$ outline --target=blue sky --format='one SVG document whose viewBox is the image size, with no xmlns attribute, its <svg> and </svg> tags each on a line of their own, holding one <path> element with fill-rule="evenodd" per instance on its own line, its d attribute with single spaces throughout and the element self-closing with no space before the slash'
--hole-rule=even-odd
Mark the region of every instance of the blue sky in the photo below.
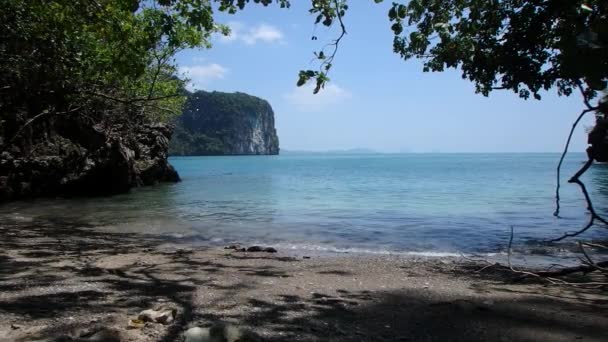
<svg viewBox="0 0 608 342">
<path fill-rule="evenodd" d="M 309 1 L 293 1 L 290 10 L 273 7 L 251 6 L 237 15 L 220 15 L 218 20 L 233 27 L 233 36 L 226 38 L 214 37 L 212 50 L 186 50 L 179 54 L 177 61 L 182 71 L 192 79 L 193 88 L 231 92 L 241 91 L 267 99 L 274 109 L 281 149 L 318 151 L 357 148 L 367 148 L 385 152 L 553 152 L 562 150 L 570 125 L 583 107 L 579 94 L 566 98 L 558 97 L 554 91 L 543 95 L 543 101 L 521 100 L 512 92 L 496 91 L 487 98 L 475 93 L 473 84 L 461 78 L 457 71 L 438 73 L 422 73 L 421 61 L 414 60 L 404 61 L 392 52 L 392 34 L 386 13 L 388 4 L 377 5 L 371 1 L 352 1 L 345 20 L 348 33 L 343 40 L 330 75 L 331 82 L 321 94 L 313 95 L 310 87 L 296 88 L 297 74 L 300 69 L 316 68 L 312 53 L 336 36 L 336 30 L 313 26 L 314 17 L 308 14 Z M 590 115 L 580 127 L 573 140 L 572 151 L 584 151 L 586 145 L 585 128 L 594 124 Z M 317 41 L 310 40 L 313 33 L 319 37 Z"/>
</svg>

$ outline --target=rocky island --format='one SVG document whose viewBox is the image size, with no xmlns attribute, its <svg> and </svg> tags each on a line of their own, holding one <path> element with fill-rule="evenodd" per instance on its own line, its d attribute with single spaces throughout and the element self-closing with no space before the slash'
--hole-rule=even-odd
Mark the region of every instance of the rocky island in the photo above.
<svg viewBox="0 0 608 342">
<path fill-rule="evenodd" d="M 232 93 L 197 91 L 189 95 L 183 110 L 183 114 L 177 118 L 175 132 L 171 141 L 169 151 L 170 155 L 182 156 L 203 155 L 275 155 L 279 153 L 279 142 L 274 123 L 274 112 L 268 101 L 240 92 Z"/>
</svg>

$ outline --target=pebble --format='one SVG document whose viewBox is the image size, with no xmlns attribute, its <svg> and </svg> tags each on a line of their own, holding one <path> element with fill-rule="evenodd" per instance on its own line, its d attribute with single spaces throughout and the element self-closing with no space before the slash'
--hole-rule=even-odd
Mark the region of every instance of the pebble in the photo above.
<svg viewBox="0 0 608 342">
<path fill-rule="evenodd" d="M 142 311 L 138 316 L 138 319 L 147 322 L 152 322 L 164 324 L 170 324 L 174 321 L 177 311 L 175 308 L 162 306 L 156 309 L 150 309 Z"/>
<path fill-rule="evenodd" d="M 206 342 L 210 340 L 210 332 L 208 328 L 193 327 L 187 330 L 184 335 L 185 337 L 185 342 Z"/>
</svg>

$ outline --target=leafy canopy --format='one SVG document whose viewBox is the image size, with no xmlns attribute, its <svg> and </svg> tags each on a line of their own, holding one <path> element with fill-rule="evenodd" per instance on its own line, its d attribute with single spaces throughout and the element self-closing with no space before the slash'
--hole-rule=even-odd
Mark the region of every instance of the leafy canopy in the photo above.
<svg viewBox="0 0 608 342">
<path fill-rule="evenodd" d="M 210 47 L 209 37 L 214 33 L 228 34 L 229 28 L 216 23 L 213 16 L 215 9 L 232 13 L 243 8 L 249 1 L 203 0 L 5 0 L 0 8 L 0 131 L 0 136 L 9 136 L 19 130 L 31 118 L 37 118 L 43 113 L 66 115 L 77 111 L 101 118 L 125 119 L 166 120 L 180 112 L 184 101 L 183 82 L 178 75 L 174 57 L 181 49 Z M 253 0 L 252 2 L 267 5 L 272 1 Z"/>
<path fill-rule="evenodd" d="M 209 37 L 214 33 L 229 34 L 228 28 L 215 22 L 214 11 L 235 13 L 252 3 L 267 6 L 274 3 L 283 8 L 291 6 L 288 0 L 12 0 L 5 3 L 0 10 L 0 115 L 25 109 L 30 117 L 46 110 L 65 112 L 78 105 L 99 108 L 110 108 L 155 120 L 165 120 L 181 111 L 183 100 L 183 82 L 177 73 L 174 57 L 177 52 L 186 48 L 210 47 Z M 424 61 L 424 71 L 442 71 L 448 68 L 460 69 L 463 77 L 475 83 L 477 91 L 485 95 L 494 89 L 509 89 L 523 97 L 540 99 L 540 92 L 556 86 L 560 94 L 567 95 L 579 87 L 589 99 L 606 86 L 608 75 L 608 1 L 599 0 L 412 0 L 392 3 L 388 13 L 389 25 L 394 35 L 393 50 L 405 59 L 418 58 Z M 327 26 L 339 25 L 342 34 L 314 54 L 319 62 L 318 70 L 300 70 L 298 86 L 314 80 L 317 93 L 326 83 L 342 38 L 346 35 L 345 18 L 352 0 L 311 0 L 310 12 L 316 24 Z"/>
<path fill-rule="evenodd" d="M 598 90 L 605 89 L 608 76 L 608 1 L 600 0 L 412 0 L 404 3 L 393 2 L 388 13 L 390 28 L 394 34 L 393 50 L 405 59 L 416 58 L 424 61 L 423 71 L 443 71 L 448 68 L 461 69 L 462 77 L 475 83 L 477 92 L 487 95 L 494 89 L 509 89 L 523 97 L 540 99 L 540 91 L 556 87 L 560 95 L 570 95 L 575 88 L 581 88 L 588 99 L 593 98 Z M 342 21 L 348 6 L 345 0 L 313 1 L 311 12 L 320 13 L 315 22 L 328 26 Z M 315 54 L 321 62 L 319 70 L 300 71 L 299 86 L 314 78 L 317 83 L 316 92 L 324 85 L 335 53 L 333 49 L 329 55 L 323 50 Z M 330 46 L 337 47 L 341 36 Z M 383 0 L 374 0 L 377 4 Z"/>
</svg>

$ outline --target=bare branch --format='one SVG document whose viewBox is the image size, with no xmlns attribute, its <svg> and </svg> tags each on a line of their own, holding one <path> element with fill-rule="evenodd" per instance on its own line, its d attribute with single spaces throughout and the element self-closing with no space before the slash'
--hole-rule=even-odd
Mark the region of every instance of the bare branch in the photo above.
<svg viewBox="0 0 608 342">
<path fill-rule="evenodd" d="M 591 105 L 583 87 L 580 81 L 576 83 L 578 84 L 577 85 L 582 96 L 583 96 L 583 100 L 588 109 L 595 110 L 596 108 Z"/>
<path fill-rule="evenodd" d="M 508 247 L 508 254 L 507 258 L 508 268 L 512 271 L 523 275 L 520 279 L 530 276 L 531 277 L 545 280 L 554 285 L 563 285 L 579 287 L 600 286 L 606 286 L 608 283 L 594 282 L 574 283 L 555 278 L 558 277 L 581 272 L 585 274 L 608 267 L 608 261 L 604 261 L 599 263 L 594 263 L 592 266 L 584 265 L 573 267 L 568 267 L 553 271 L 546 271 L 532 272 L 519 270 L 514 268 L 511 263 L 512 247 L 514 232 L 513 226 L 511 226 L 510 237 Z"/>
<path fill-rule="evenodd" d="M 591 266 L 603 272 L 608 272 L 608 268 L 605 268 L 595 263 L 591 258 L 586 251 L 584 247 L 584 244 L 580 241 L 579 240 L 578 244 L 581 251 L 585 257 L 589 266 Z"/>
<path fill-rule="evenodd" d="M 526 276 L 532 276 L 537 278 L 541 278 L 538 274 L 530 272 L 518 270 L 515 269 L 512 265 L 511 259 L 512 255 L 512 246 L 514 235 L 514 228 L 511 224 L 510 231 L 510 236 L 508 246 L 508 252 L 507 259 L 508 267 L 511 271 L 522 274 Z M 555 283 L 552 279 L 548 278 L 547 279 L 550 283 Z"/>
<path fill-rule="evenodd" d="M 571 233 L 566 233 L 561 236 L 561 237 L 550 240 L 548 241 L 551 242 L 558 242 L 568 238 L 575 237 L 585 232 L 593 226 L 594 220 L 590 218 L 590 221 L 581 229 L 575 232 Z"/>
<path fill-rule="evenodd" d="M 104 98 L 113 101 L 125 104 L 132 104 L 138 102 L 150 102 L 155 101 L 182 96 L 181 94 L 171 94 L 157 97 L 143 98 L 124 99 L 115 97 L 102 93 L 97 92 L 85 91 L 85 93 L 91 95 Z"/>
<path fill-rule="evenodd" d="M 578 184 L 584 196 L 585 200 L 587 204 L 587 209 L 591 216 L 589 222 L 581 229 L 575 232 L 571 233 L 567 233 L 558 238 L 550 240 L 550 242 L 555 242 L 563 240 L 571 237 L 575 237 L 585 232 L 593 226 L 596 220 L 601 222 L 606 225 L 608 225 L 608 221 L 598 214 L 595 210 L 592 201 L 584 183 L 579 178 L 590 168 L 593 163 L 593 159 L 590 155 L 587 161 L 576 173 L 568 182 Z"/>
<path fill-rule="evenodd" d="M 553 215 L 559 218 L 560 206 L 560 189 L 561 181 L 560 183 L 561 169 L 562 165 L 569 148 L 570 143 L 574 132 L 579 123 L 584 116 L 588 113 L 597 109 L 598 108 L 589 108 L 582 111 L 577 118 L 573 124 L 568 136 L 565 146 L 560 158 L 557 168 L 557 179 L 555 199 L 556 201 L 556 209 Z"/>
<path fill-rule="evenodd" d="M 46 110 L 36 115 L 27 121 L 26 122 L 13 136 L 10 140 L 11 144 L 23 131 L 23 130 L 29 126 L 37 120 L 42 117 L 50 114 L 57 115 L 66 114 L 77 111 L 78 110 L 82 108 L 83 107 L 76 107 L 76 108 L 62 112 L 54 112 L 51 110 Z"/>
<path fill-rule="evenodd" d="M 322 49 L 323 50 L 328 47 L 333 46 L 333 51 L 328 57 L 324 59 L 319 68 L 321 72 L 328 74 L 334 59 L 337 54 L 339 47 L 340 42 L 347 33 L 345 25 L 343 21 L 342 14 L 340 13 L 338 0 L 334 0 L 333 2 L 335 6 L 336 10 L 336 16 L 339 22 L 341 31 L 339 36 L 331 43 L 325 45 Z"/>
<path fill-rule="evenodd" d="M 608 246 L 594 243 L 587 242 L 583 242 L 584 245 L 591 247 L 604 249 L 608 249 Z"/>
<path fill-rule="evenodd" d="M 593 266 L 583 265 L 574 267 L 564 268 L 559 270 L 553 271 L 543 271 L 537 272 L 537 275 L 541 277 L 559 277 L 575 273 L 581 273 L 586 274 L 608 266 L 608 261 L 605 261 L 598 263 Z M 598 285 L 596 284 L 587 284 L 590 285 Z"/>
</svg>

